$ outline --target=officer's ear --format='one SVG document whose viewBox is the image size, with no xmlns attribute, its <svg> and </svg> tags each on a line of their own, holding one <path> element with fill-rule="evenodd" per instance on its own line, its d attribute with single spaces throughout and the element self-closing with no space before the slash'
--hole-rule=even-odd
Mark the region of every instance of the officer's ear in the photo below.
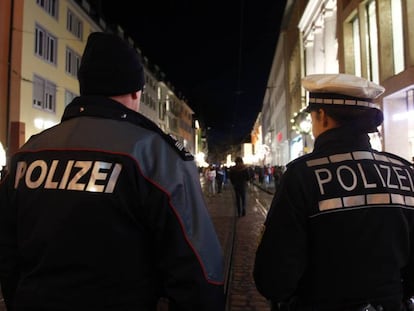
<svg viewBox="0 0 414 311">
<path fill-rule="evenodd" d="M 326 115 L 326 114 L 325 110 L 321 108 L 318 108 L 311 111 L 315 112 L 315 118 L 319 121 L 321 121 L 324 115 Z"/>
<path fill-rule="evenodd" d="M 329 123 L 329 117 L 325 110 L 320 108 L 319 110 L 318 108 L 318 116 L 319 114 L 322 121 L 322 124 L 324 128 L 327 128 Z"/>
<path fill-rule="evenodd" d="M 322 125 L 324 129 L 329 129 L 334 128 L 339 126 L 338 122 L 329 114 L 328 114 L 326 110 L 322 108 L 320 108 L 317 113 Z"/>
</svg>

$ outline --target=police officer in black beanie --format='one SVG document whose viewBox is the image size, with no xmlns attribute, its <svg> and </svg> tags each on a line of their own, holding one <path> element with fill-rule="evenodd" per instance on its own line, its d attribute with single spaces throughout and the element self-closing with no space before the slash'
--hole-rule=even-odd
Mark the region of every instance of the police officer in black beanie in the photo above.
<svg viewBox="0 0 414 311">
<path fill-rule="evenodd" d="M 79 70 L 80 95 L 66 107 L 60 124 L 30 138 L 17 154 L 12 157 L 9 173 L 0 186 L 0 282 L 8 310 L 76 311 L 87 310 L 141 311 L 156 310 L 160 296 L 169 300 L 169 310 L 224 310 L 223 261 L 222 251 L 204 201 L 197 168 L 192 155 L 159 129 L 154 123 L 138 113 L 141 94 L 144 84 L 144 72 L 138 53 L 126 41 L 114 34 L 92 33 L 88 38 Z"/>
<path fill-rule="evenodd" d="M 340 311 L 372 310 L 383 311 L 400 311 L 407 307 L 414 292 L 414 172 L 410 162 L 396 155 L 375 150 L 371 147 L 368 133 L 374 132 L 383 120 L 383 115 L 373 100 L 384 92 L 384 88 L 367 80 L 349 74 L 323 74 L 306 76 L 301 83 L 309 93 L 309 104 L 307 108 L 311 115 L 313 134 L 315 138 L 314 150 L 288 164 L 265 221 L 262 237 L 257 249 L 253 275 L 258 291 L 271 302 L 273 310 Z"/>
</svg>

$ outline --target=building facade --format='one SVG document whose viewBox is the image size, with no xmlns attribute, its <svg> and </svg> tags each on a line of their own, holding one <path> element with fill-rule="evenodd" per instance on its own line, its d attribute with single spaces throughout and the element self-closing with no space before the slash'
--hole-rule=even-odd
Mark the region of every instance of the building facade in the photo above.
<svg viewBox="0 0 414 311">
<path fill-rule="evenodd" d="M 9 115 L 9 105 L 7 104 L 10 100 L 11 92 L 10 88 L 11 70 L 11 54 L 12 38 L 11 33 L 13 21 L 13 0 L 6 0 L 4 1 L 0 1 L 0 171 L 6 164 L 6 153 L 5 148 L 7 148 L 6 142 L 8 141 Z"/>
<path fill-rule="evenodd" d="M 282 63 L 282 58 L 286 63 L 286 69 L 279 65 L 285 77 L 284 87 L 273 93 L 266 91 L 264 107 L 268 104 L 275 107 L 265 107 L 266 114 L 271 114 L 264 119 L 262 126 L 281 128 L 285 121 L 280 120 L 285 114 L 291 125 L 288 131 L 290 161 L 303 154 L 312 150 L 313 142 L 308 115 L 303 111 L 307 104 L 306 92 L 300 85 L 301 78 L 308 74 L 321 73 L 345 73 L 354 74 L 380 84 L 387 90 L 377 101 L 383 111 L 385 120 L 378 133 L 370 135 L 372 146 L 377 149 L 395 153 L 410 161 L 414 159 L 414 20 L 409 18 L 414 14 L 414 1 L 410 0 L 288 0 L 284 15 L 284 21 L 277 45 L 276 51 L 283 49 L 284 53 L 276 53 L 273 63 Z M 283 80 L 272 72 L 269 77 L 268 85 L 279 86 Z M 286 114 L 277 108 L 285 96 Z M 270 131 L 263 132 L 263 142 L 269 136 Z M 272 125 L 267 125 L 270 118 L 276 118 Z M 271 149 L 277 158 L 277 152 Z"/>
<path fill-rule="evenodd" d="M 288 121 L 288 102 L 286 88 L 286 63 L 285 46 L 286 34 L 282 33 L 279 38 L 278 43 L 269 76 L 267 86 L 264 97 L 263 106 L 261 116 L 261 125 L 263 136 L 262 143 L 265 145 L 260 148 L 265 152 L 266 157 L 263 165 L 268 164 L 272 166 L 276 165 L 278 166 L 286 164 L 289 160 L 289 142 L 290 124 Z"/>
<path fill-rule="evenodd" d="M 123 29 L 116 25 L 107 25 L 92 5 L 87 0 L 0 0 L 0 43 L 2 47 L 0 53 L 0 142 L 9 157 L 31 136 L 58 123 L 66 106 L 75 97 L 79 95 L 77 73 L 88 35 L 95 31 L 113 32 L 123 38 L 140 53 L 139 49 L 131 38 L 125 35 Z M 166 133 L 170 133 L 188 148 L 190 152 L 194 152 L 194 129 L 191 125 L 190 117 L 193 113 L 185 101 L 178 98 L 170 87 L 159 78 L 158 71 L 154 70 L 146 58 L 141 55 L 143 60 L 146 85 L 141 101 L 141 113 L 159 125 Z M 181 122 L 181 111 L 185 111 L 185 120 Z M 170 97 L 170 106 L 167 99 L 161 96 Z"/>
</svg>

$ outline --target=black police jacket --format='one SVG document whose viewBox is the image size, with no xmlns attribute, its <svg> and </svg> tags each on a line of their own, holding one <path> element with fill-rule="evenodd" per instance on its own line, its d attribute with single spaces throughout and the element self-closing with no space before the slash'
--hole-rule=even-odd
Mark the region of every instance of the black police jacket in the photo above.
<svg viewBox="0 0 414 311">
<path fill-rule="evenodd" d="M 254 268 L 254 279 L 259 292 L 274 303 L 295 300 L 297 305 L 310 306 L 312 310 L 340 310 L 340 306 L 355 306 L 369 302 L 385 305 L 390 310 L 397 310 L 404 296 L 409 298 L 414 292 L 414 235 L 414 174 L 409 162 L 392 154 L 371 149 L 368 134 L 358 134 L 347 128 L 337 128 L 325 132 L 316 139 L 313 152 L 290 162 L 284 174 L 265 221 L 263 234 L 257 250 Z"/>
<path fill-rule="evenodd" d="M 145 117 L 108 98 L 91 96 L 77 98 L 66 108 L 60 124 L 32 137 L 11 160 L 9 174 L 0 187 L 0 279 L 8 310 L 127 310 L 155 310 L 155 304 L 160 296 L 168 297 L 177 310 L 224 310 L 223 269 L 222 251 L 204 201 L 197 170 L 192 155 Z"/>
</svg>

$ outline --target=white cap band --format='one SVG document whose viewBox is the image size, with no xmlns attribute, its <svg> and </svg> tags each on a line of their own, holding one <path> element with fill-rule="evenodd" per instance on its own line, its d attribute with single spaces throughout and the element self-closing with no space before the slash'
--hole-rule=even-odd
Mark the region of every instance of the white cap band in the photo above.
<svg viewBox="0 0 414 311">
<path fill-rule="evenodd" d="M 371 102 L 358 99 L 353 99 L 333 98 L 324 98 L 313 97 L 309 98 L 309 104 L 328 104 L 343 105 L 358 106 L 363 107 L 380 109 L 378 105 Z"/>
</svg>

